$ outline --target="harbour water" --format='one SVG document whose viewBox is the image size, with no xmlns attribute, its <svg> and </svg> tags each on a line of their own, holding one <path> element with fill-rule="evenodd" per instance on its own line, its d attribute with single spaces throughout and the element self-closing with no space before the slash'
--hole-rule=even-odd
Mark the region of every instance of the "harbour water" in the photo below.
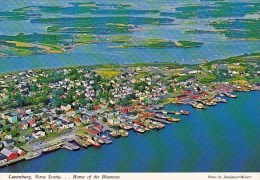
<svg viewBox="0 0 260 180">
<path fill-rule="evenodd" d="M 0 169 L 0 172 L 206 172 L 210 171 L 219 172 L 227 172 L 231 171 L 238 172 L 260 172 L 260 133 L 259 129 L 260 125 L 260 92 L 244 92 L 242 93 L 237 93 L 238 98 L 234 99 L 228 99 L 228 103 L 219 104 L 206 110 L 198 110 L 188 106 L 170 104 L 165 107 L 166 110 L 176 110 L 185 109 L 192 113 L 188 116 L 181 116 L 182 121 L 178 123 L 173 123 L 158 131 L 151 131 L 144 134 L 139 134 L 131 131 L 128 138 L 114 139 L 112 144 L 103 146 L 97 149 L 92 147 L 87 149 L 82 148 L 78 151 L 71 151 L 63 149 L 47 154 L 32 160 L 20 162 Z"/>
<path fill-rule="evenodd" d="M 164 62 L 193 63 L 200 63 L 204 60 L 216 60 L 260 51 L 260 41 L 240 40 L 230 40 L 223 34 L 218 33 L 200 34 L 188 34 L 184 31 L 200 28 L 206 30 L 211 30 L 207 23 L 215 19 L 205 18 L 195 23 L 186 23 L 193 20 L 185 19 L 174 19 L 173 24 L 156 26 L 150 25 L 144 25 L 143 30 L 124 34 L 125 35 L 141 38 L 157 38 L 177 41 L 182 40 L 193 41 L 197 41 L 205 43 L 201 47 L 191 48 L 163 48 L 159 49 L 145 48 L 122 48 L 118 49 L 108 47 L 116 44 L 103 43 L 78 46 L 74 50 L 61 54 L 50 54 L 13 57 L 0 57 L 0 73 L 18 71 L 41 68 L 54 68 L 70 66 L 116 63 L 123 64 L 141 62 L 153 62 L 157 61 Z M 0 23 L 0 35 L 16 35 L 20 33 L 29 34 L 36 33 L 43 34 L 47 33 L 47 28 L 51 24 L 44 24 L 32 23 L 28 20 L 15 21 L 3 20 Z M 178 0 L 172 1 L 161 1 L 157 0 L 140 2 L 135 0 L 129 1 L 112 1 L 115 3 L 129 3 L 134 5 L 139 4 L 134 8 L 141 9 L 154 9 L 164 11 L 175 8 L 186 3 L 191 3 L 195 4 L 199 2 L 201 4 L 206 4 L 210 2 L 196 0 L 183 2 Z M 59 5 L 68 6 L 72 2 L 78 2 L 77 0 L 55 1 L 46 0 L 33 2 L 30 0 L 25 0 L 18 3 L 14 1 L 6 2 L 0 7 L 0 11 L 10 11 L 14 9 L 24 7 L 30 5 L 39 5 L 50 6 Z M 105 0 L 97 0 L 98 3 L 111 3 L 111 1 Z M 158 13 L 155 17 L 160 17 Z M 152 17 L 156 15 L 148 15 Z M 255 2 L 251 0 L 249 2 Z"/>
</svg>

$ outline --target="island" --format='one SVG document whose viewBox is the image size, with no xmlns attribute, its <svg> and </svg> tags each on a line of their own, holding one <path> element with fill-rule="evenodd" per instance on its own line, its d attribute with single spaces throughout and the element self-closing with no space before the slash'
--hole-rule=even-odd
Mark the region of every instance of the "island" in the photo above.
<svg viewBox="0 0 260 180">
<path fill-rule="evenodd" d="M 140 133 L 160 129 L 175 122 L 180 122 L 183 116 L 193 115 L 185 109 L 178 111 L 167 111 L 162 108 L 167 104 L 187 104 L 199 110 L 204 110 L 220 103 L 227 103 L 229 98 L 237 98 L 236 92 L 245 91 L 260 91 L 260 53 L 252 53 L 215 61 L 204 61 L 200 64 L 181 64 L 170 62 L 162 62 L 127 64 L 109 64 L 86 66 L 70 67 L 54 69 L 36 69 L 19 72 L 0 74 L 0 81 L 0 159 L 0 166 L 2 167 L 13 163 L 38 157 L 46 153 L 63 148 L 74 151 L 92 146 L 98 148 L 106 144 L 111 144 L 114 138 L 127 137 L 130 130 Z M 122 37 L 118 40 L 127 41 L 130 39 Z M 83 39 L 90 37 L 77 37 Z"/>
</svg>

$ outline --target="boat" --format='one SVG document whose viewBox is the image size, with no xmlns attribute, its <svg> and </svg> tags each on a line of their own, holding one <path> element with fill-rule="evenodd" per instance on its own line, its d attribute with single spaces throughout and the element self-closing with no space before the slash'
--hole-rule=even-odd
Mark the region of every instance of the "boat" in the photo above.
<svg viewBox="0 0 260 180">
<path fill-rule="evenodd" d="M 182 119 L 178 118 L 174 118 L 172 117 L 167 119 L 170 121 L 174 122 L 178 122 Z"/>
<path fill-rule="evenodd" d="M 143 128 L 142 130 L 142 128 L 138 126 L 134 126 L 134 131 L 141 133 L 144 133 L 145 132 Z"/>
<path fill-rule="evenodd" d="M 87 148 L 89 146 L 83 141 L 85 140 L 76 140 L 76 143 L 81 146 Z"/>
<path fill-rule="evenodd" d="M 165 127 L 165 125 L 161 123 L 156 123 L 158 124 L 158 128 L 161 129 Z"/>
<path fill-rule="evenodd" d="M 114 137 L 115 137 L 115 138 L 119 136 L 120 134 L 115 131 L 111 131 L 109 134 Z"/>
<path fill-rule="evenodd" d="M 111 140 L 111 138 L 105 135 L 100 136 L 105 139 Z"/>
<path fill-rule="evenodd" d="M 148 125 L 144 127 L 145 132 L 146 131 L 150 131 L 151 130 Z"/>
<path fill-rule="evenodd" d="M 150 127 L 148 128 L 152 130 L 155 129 L 155 126 L 152 124 L 151 124 L 147 127 Z"/>
<path fill-rule="evenodd" d="M 173 118 L 173 122 L 178 122 L 182 119 L 179 118 Z"/>
<path fill-rule="evenodd" d="M 103 140 L 105 144 L 109 144 L 113 142 L 112 141 L 111 138 L 105 135 L 103 135 L 99 138 L 103 138 L 101 139 Z"/>
<path fill-rule="evenodd" d="M 122 137 L 127 137 L 128 135 L 128 131 L 121 129 L 120 128 L 119 132 Z"/>
<path fill-rule="evenodd" d="M 183 115 L 189 115 L 191 113 L 188 111 L 184 110 L 180 110 L 180 114 Z"/>
<path fill-rule="evenodd" d="M 180 115 L 181 113 L 177 111 L 176 110 L 175 115 Z"/>
<path fill-rule="evenodd" d="M 129 130 L 133 128 L 130 124 L 127 124 L 125 127 L 126 130 Z"/>
<path fill-rule="evenodd" d="M 237 95 L 232 94 L 228 93 L 225 93 L 226 96 L 232 98 L 237 98 Z"/>
<path fill-rule="evenodd" d="M 205 109 L 205 107 L 202 103 L 198 103 L 195 107 L 199 109 Z"/>
<path fill-rule="evenodd" d="M 31 154 L 25 157 L 26 160 L 30 160 L 38 157 L 42 155 L 42 152 L 31 152 L 33 153 L 29 153 Z"/>
<path fill-rule="evenodd" d="M 167 114 L 167 111 L 162 110 L 161 112 L 164 114 Z"/>
<path fill-rule="evenodd" d="M 100 147 L 101 145 L 97 142 L 89 138 L 88 139 L 87 141 L 91 143 L 91 145 L 93 145 L 95 147 Z"/>
<path fill-rule="evenodd" d="M 94 140 L 101 144 L 104 144 L 104 141 L 100 138 L 94 137 Z"/>
</svg>

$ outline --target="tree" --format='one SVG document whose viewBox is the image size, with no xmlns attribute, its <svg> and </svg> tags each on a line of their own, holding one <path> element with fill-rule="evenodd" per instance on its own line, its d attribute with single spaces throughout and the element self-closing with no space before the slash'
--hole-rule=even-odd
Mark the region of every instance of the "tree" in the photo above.
<svg viewBox="0 0 260 180">
<path fill-rule="evenodd" d="M 55 110 L 55 113 L 58 115 L 62 114 L 62 111 L 60 110 Z"/>
</svg>

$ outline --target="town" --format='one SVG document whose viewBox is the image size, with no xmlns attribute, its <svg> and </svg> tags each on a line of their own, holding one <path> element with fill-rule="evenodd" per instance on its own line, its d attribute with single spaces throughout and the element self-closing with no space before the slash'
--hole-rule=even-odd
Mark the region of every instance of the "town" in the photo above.
<svg viewBox="0 0 260 180">
<path fill-rule="evenodd" d="M 112 143 L 113 138 L 128 137 L 130 129 L 140 134 L 151 130 L 160 129 L 175 122 L 181 121 L 181 117 L 191 113 L 185 109 L 178 111 L 167 111 L 163 109 L 164 105 L 171 103 L 189 105 L 198 109 L 204 109 L 222 103 L 227 103 L 227 98 L 236 98 L 237 96 L 234 92 L 260 90 L 260 67 L 259 54 L 255 53 L 218 61 L 207 62 L 191 65 L 183 65 L 175 63 L 151 63 L 120 65 L 115 64 L 73 67 L 56 69 L 38 69 L 0 75 L 0 166 L 5 166 L 23 160 L 29 160 L 60 148 L 75 150 L 92 146 L 97 148 L 103 145 Z"/>
</svg>

